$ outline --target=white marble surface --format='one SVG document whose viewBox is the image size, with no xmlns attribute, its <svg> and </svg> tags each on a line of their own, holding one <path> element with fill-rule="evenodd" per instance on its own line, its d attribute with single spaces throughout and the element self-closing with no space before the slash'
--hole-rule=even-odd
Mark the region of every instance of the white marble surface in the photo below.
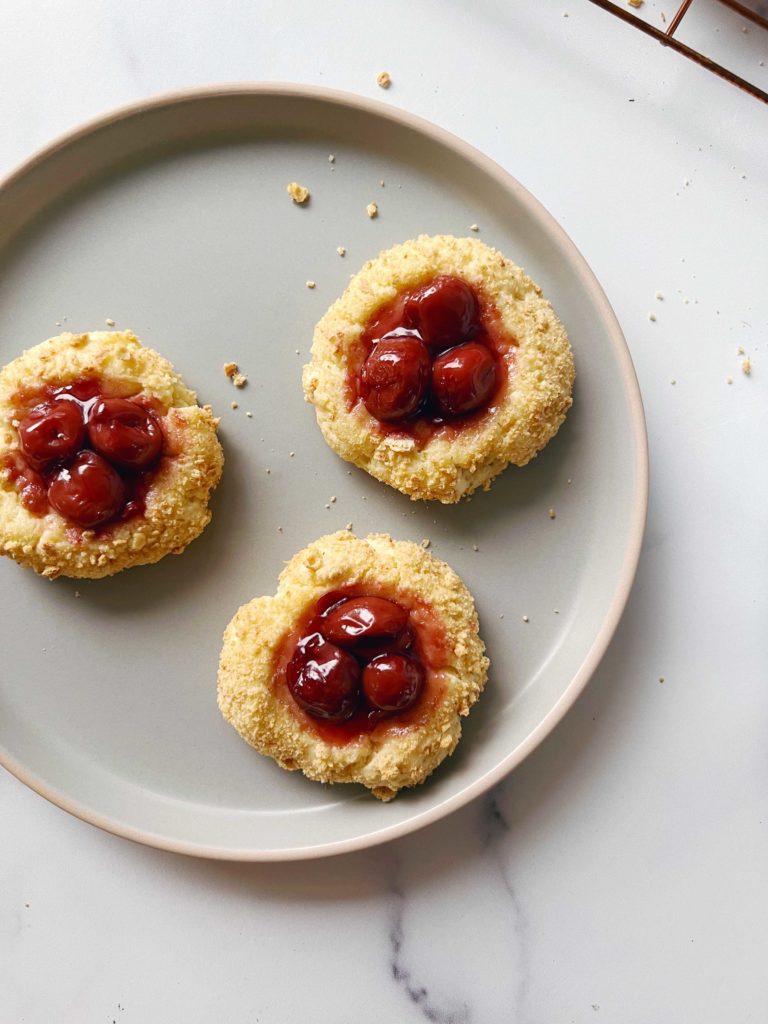
<svg viewBox="0 0 768 1024">
<path fill-rule="evenodd" d="M 768 109 L 580 0 L 389 1 L 385 3 L 138 0 L 0 0 L 0 173 L 78 122 L 120 104 L 180 86 L 252 79 L 290 80 L 346 88 L 405 107 L 460 134 L 505 165 L 558 216 L 591 263 L 617 310 L 635 361 L 647 410 L 652 462 L 652 492 L 647 537 L 636 585 L 615 641 L 583 697 L 550 739 L 490 796 L 413 837 L 364 853 L 315 863 L 251 866 L 194 861 L 132 845 L 74 820 L 2 773 L 0 782 L 0 1022 L 106 1024 L 231 1021 L 265 1024 L 428 1021 L 458 1024 L 737 1024 L 768 1019 L 768 858 L 766 570 L 768 317 Z M 741 56 L 743 70 L 767 87 L 768 37 L 700 0 L 690 30 Z M 647 0 L 643 13 L 657 22 L 675 6 Z M 375 87 L 375 74 L 386 67 L 394 79 L 388 94 Z M 753 361 L 751 378 L 741 372 L 740 344 Z"/>
</svg>

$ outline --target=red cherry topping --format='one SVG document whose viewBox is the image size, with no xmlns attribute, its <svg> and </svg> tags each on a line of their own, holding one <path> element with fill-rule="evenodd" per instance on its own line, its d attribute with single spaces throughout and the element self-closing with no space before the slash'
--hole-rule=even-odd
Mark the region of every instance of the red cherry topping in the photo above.
<svg viewBox="0 0 768 1024">
<path fill-rule="evenodd" d="M 18 428 L 19 442 L 22 452 L 31 466 L 35 468 L 42 468 L 48 463 L 69 458 L 81 448 L 85 437 L 85 427 L 81 407 L 77 402 L 64 399 L 42 403 L 31 410 L 20 423 Z"/>
<path fill-rule="evenodd" d="M 362 687 L 365 698 L 372 707 L 388 712 L 403 711 L 412 706 L 420 695 L 424 682 L 424 670 L 421 663 L 403 654 L 381 654 L 370 661 L 363 670 Z"/>
<path fill-rule="evenodd" d="M 66 466 L 59 469 L 51 481 L 48 491 L 48 501 L 61 515 L 83 528 L 92 528 L 113 519 L 122 509 L 125 497 L 125 487 L 117 471 L 101 456 L 91 451 L 82 451 Z"/>
<path fill-rule="evenodd" d="M 448 416 L 460 416 L 471 412 L 485 403 L 494 391 L 497 379 L 497 366 L 493 354 L 486 346 L 476 341 L 459 346 L 444 353 L 436 359 L 432 367 L 432 394 L 436 404 L 442 413 Z"/>
<path fill-rule="evenodd" d="M 333 643 L 348 646 L 376 639 L 392 639 L 400 635 L 408 624 L 409 612 L 396 603 L 380 597 L 368 596 L 349 599 L 333 607 L 323 615 L 319 623 L 320 630 L 325 638 Z"/>
<path fill-rule="evenodd" d="M 318 633 L 313 633 L 300 640 L 286 670 L 287 685 L 296 703 L 311 715 L 334 722 L 341 722 L 351 717 L 357 708 L 359 700 L 360 667 L 354 656 L 326 640 Z"/>
<path fill-rule="evenodd" d="M 459 278 L 444 275 L 436 278 L 411 295 L 406 302 L 404 312 L 406 320 L 417 327 L 422 338 L 429 348 L 436 351 L 467 341 L 476 331 L 479 318 L 478 303 L 472 288 Z"/>
<path fill-rule="evenodd" d="M 380 421 L 403 419 L 415 413 L 423 401 L 429 383 L 430 359 L 426 347 L 418 338 L 406 336 L 394 338 L 384 338 L 374 348 L 362 367 L 359 379 L 360 393 L 369 412 Z"/>
<path fill-rule="evenodd" d="M 127 468 L 140 469 L 146 468 L 159 457 L 163 446 L 162 430 L 156 416 L 129 399 L 108 398 L 97 401 L 91 411 L 88 422 L 88 437 L 93 448 L 112 462 Z"/>
</svg>

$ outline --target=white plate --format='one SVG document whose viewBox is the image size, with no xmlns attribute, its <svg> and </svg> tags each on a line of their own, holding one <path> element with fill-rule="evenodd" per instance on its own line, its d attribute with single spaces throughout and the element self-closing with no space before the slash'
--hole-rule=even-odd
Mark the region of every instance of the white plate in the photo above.
<svg viewBox="0 0 768 1024">
<path fill-rule="evenodd" d="M 349 851 L 405 834 L 451 812 L 498 781 L 545 737 L 580 693 L 608 644 L 626 600 L 639 556 L 647 498 L 647 455 L 642 408 L 631 361 L 614 315 L 585 261 L 546 211 L 506 172 L 455 137 L 406 113 L 356 97 L 307 87 L 259 85 L 178 94 L 120 111 L 71 134 L 31 160 L 0 187 L 0 364 L 61 329 L 96 330 L 110 317 L 170 358 L 188 383 L 219 412 L 227 461 L 209 529 L 182 555 L 99 582 L 46 581 L 4 559 L 0 565 L 3 652 L 0 673 L 0 760 L 25 783 L 74 814 L 123 836 L 176 851 L 230 859 L 288 860 Z M 465 235 L 476 222 L 483 238 L 521 264 L 541 284 L 570 332 L 579 372 L 573 410 L 558 436 L 529 468 L 507 470 L 490 491 L 454 508 L 414 503 L 341 462 L 323 443 L 299 385 L 315 322 L 365 260 L 386 247 L 423 232 Z M 493 668 L 487 690 L 469 718 L 458 752 L 424 785 L 383 806 L 358 787 L 322 787 L 255 754 L 219 716 L 214 695 L 222 630 L 239 604 L 273 590 L 283 562 L 310 540 L 351 522 L 359 535 L 383 530 L 398 538 L 431 538 L 433 551 L 459 571 L 475 595 Z M 236 396 L 221 369 L 233 359 L 251 378 L 248 388 Z M 305 209 L 290 203 L 285 184 L 294 180 L 309 186 L 313 197 Z M 377 220 L 365 215 L 372 199 L 380 205 Z"/>
</svg>

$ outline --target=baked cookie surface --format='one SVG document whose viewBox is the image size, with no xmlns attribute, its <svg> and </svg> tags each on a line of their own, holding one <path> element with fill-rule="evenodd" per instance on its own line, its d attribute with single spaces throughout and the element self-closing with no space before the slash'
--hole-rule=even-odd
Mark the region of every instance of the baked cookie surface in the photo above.
<svg viewBox="0 0 768 1024">
<path fill-rule="evenodd" d="M 50 579 L 63 575 L 78 578 L 101 578 L 135 565 L 153 563 L 170 553 L 180 553 L 210 522 L 209 495 L 220 479 L 224 457 L 216 435 L 217 421 L 209 408 L 198 407 L 195 393 L 186 387 L 168 360 L 141 344 L 131 331 L 103 331 L 80 334 L 61 334 L 26 351 L 0 371 L 0 552 Z M 93 529 L 73 523 L 46 501 L 34 512 L 23 499 L 19 482 L 20 428 L 24 429 L 25 414 L 44 403 L 41 395 L 79 389 L 85 384 L 93 390 L 101 389 L 112 399 L 143 402 L 154 429 L 159 425 L 161 440 L 141 496 L 141 511 L 121 521 L 118 517 Z"/>
<path fill-rule="evenodd" d="M 369 788 L 378 799 L 389 800 L 402 788 L 419 784 L 455 749 L 461 734 L 460 717 L 466 715 L 484 688 L 488 666 L 472 596 L 454 571 L 415 543 L 396 541 L 384 534 L 359 538 L 345 530 L 319 539 L 294 556 L 281 573 L 276 595 L 256 598 L 239 609 L 225 631 L 218 677 L 218 703 L 223 716 L 250 745 L 288 770 L 301 769 L 308 778 L 322 782 L 357 782 Z M 296 703 L 286 683 L 286 670 L 313 609 L 327 596 L 374 595 L 393 601 L 407 611 L 425 673 L 424 687 L 418 702 L 407 712 L 382 717 L 371 728 L 358 716 L 338 725 L 315 718 Z"/>
<path fill-rule="evenodd" d="M 490 484 L 508 464 L 523 466 L 533 458 L 557 432 L 571 406 L 574 365 L 567 334 L 539 287 L 516 265 L 478 239 L 424 235 L 380 253 L 356 274 L 343 294 L 316 325 L 310 361 L 303 370 L 303 385 L 306 399 L 315 406 L 318 423 L 327 443 L 338 455 L 413 498 L 453 503 Z M 503 380 L 486 410 L 432 431 L 426 439 L 381 423 L 372 415 L 351 384 L 365 359 L 366 332 L 385 307 L 443 274 L 462 280 L 474 291 L 494 332 L 508 342 L 500 346 L 498 357 Z"/>
</svg>

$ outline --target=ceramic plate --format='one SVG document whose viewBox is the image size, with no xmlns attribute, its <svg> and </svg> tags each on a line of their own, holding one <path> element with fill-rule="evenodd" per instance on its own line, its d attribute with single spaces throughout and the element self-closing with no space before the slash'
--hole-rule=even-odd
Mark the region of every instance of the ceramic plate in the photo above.
<svg viewBox="0 0 768 1024">
<path fill-rule="evenodd" d="M 643 413 L 631 361 L 615 317 L 584 259 L 547 212 L 505 171 L 457 138 L 400 110 L 349 95 L 305 87 L 258 85 L 177 94 L 117 112 L 73 133 L 33 158 L 0 187 L 0 364 L 59 331 L 102 329 L 109 318 L 170 358 L 190 386 L 219 413 L 227 464 L 209 528 L 183 555 L 97 582 L 46 581 L 4 559 L 0 565 L 3 652 L 0 667 L 0 760 L 24 782 L 65 809 L 119 835 L 175 851 L 229 859 L 289 860 L 354 850 L 412 831 L 459 807 L 503 777 L 551 731 L 584 686 L 608 644 L 628 595 L 640 550 L 647 496 L 647 460 Z M 315 323 L 366 259 L 421 232 L 466 235 L 475 223 L 483 239 L 523 266 L 545 291 L 571 334 L 578 374 L 574 408 L 557 437 L 529 467 L 507 470 L 487 492 L 455 507 L 413 502 L 339 460 L 324 444 L 299 383 Z M 239 604 L 273 591 L 283 563 L 310 540 L 351 523 L 358 534 L 385 531 L 400 539 L 431 539 L 432 551 L 457 569 L 475 596 L 492 665 L 488 688 L 468 720 L 458 750 L 426 784 L 384 806 L 359 787 L 322 787 L 259 756 L 220 718 L 214 693 L 222 630 Z M 231 359 L 250 377 L 248 387 L 236 394 L 221 369 Z M 285 190 L 292 180 L 312 189 L 307 207 L 294 206 Z M 365 215 L 372 200 L 380 207 L 376 220 Z"/>
</svg>

